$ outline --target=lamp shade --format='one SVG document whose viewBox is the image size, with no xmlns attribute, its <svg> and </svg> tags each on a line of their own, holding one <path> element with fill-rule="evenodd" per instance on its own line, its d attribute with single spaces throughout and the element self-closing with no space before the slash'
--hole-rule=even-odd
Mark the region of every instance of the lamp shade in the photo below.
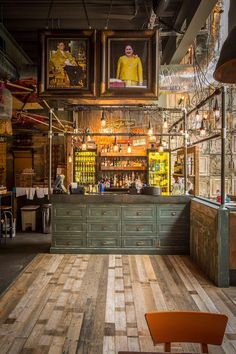
<svg viewBox="0 0 236 354">
<path fill-rule="evenodd" d="M 217 63 L 215 71 L 213 75 L 214 79 L 220 82 L 225 83 L 232 83 L 230 84 L 236 83 L 236 27 L 235 25 L 229 33 L 222 47 L 219 59 Z"/>
</svg>

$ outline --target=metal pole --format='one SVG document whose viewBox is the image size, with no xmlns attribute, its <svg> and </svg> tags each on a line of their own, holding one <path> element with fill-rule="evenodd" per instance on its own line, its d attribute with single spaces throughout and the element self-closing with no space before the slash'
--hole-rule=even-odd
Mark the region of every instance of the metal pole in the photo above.
<svg viewBox="0 0 236 354">
<path fill-rule="evenodd" d="M 187 131 L 186 127 L 187 123 L 187 111 L 185 107 L 183 117 L 183 122 L 184 140 L 184 173 L 184 192 L 186 195 L 187 191 Z"/>
<path fill-rule="evenodd" d="M 49 192 L 48 195 L 49 200 L 52 193 L 51 187 L 52 169 L 52 135 L 53 137 L 52 131 L 52 127 L 53 113 L 53 109 L 51 108 L 49 112 L 49 130 L 48 134 L 49 142 L 49 168 L 48 185 Z"/>
<path fill-rule="evenodd" d="M 221 121 L 221 206 L 223 206 L 224 208 L 225 202 L 225 166 L 226 158 L 225 154 L 226 150 L 225 146 L 226 142 L 226 106 L 225 102 L 226 90 L 224 86 L 222 87 L 222 91 L 221 98 L 222 96 L 221 113 L 222 118 Z"/>
</svg>

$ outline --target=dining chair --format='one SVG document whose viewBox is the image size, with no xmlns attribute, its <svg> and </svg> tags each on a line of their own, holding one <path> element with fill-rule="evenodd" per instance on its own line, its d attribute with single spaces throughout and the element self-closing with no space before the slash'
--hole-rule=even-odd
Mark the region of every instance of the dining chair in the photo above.
<svg viewBox="0 0 236 354">
<path fill-rule="evenodd" d="M 222 343 L 228 318 L 225 314 L 201 312 L 181 311 L 167 311 L 163 312 L 150 312 L 145 314 L 145 317 L 154 345 L 164 343 L 164 352 L 171 352 L 171 342 L 201 343 L 201 347 L 202 353 L 208 353 L 208 344 L 215 345 L 221 345 Z"/>
</svg>

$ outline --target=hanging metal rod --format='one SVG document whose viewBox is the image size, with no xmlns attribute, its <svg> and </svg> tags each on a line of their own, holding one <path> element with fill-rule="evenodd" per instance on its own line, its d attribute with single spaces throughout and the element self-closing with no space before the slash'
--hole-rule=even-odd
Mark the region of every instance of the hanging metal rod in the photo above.
<svg viewBox="0 0 236 354">
<path fill-rule="evenodd" d="M 127 133 L 95 133 L 85 132 L 81 133 L 81 132 L 76 133 L 72 132 L 65 132 L 64 135 L 73 136 L 84 136 L 88 135 L 92 137 L 93 136 L 119 136 L 138 137 L 146 137 L 144 136 L 150 137 L 150 135 L 146 133 L 131 133 L 133 132 Z M 183 136 L 183 134 L 181 133 L 154 133 L 156 134 L 152 134 L 152 136 L 171 136 L 169 137 L 176 136 Z M 54 133 L 54 135 L 57 135 L 57 133 Z"/>
<path fill-rule="evenodd" d="M 213 140 L 211 139 L 217 138 L 221 136 L 221 133 L 216 133 L 218 134 L 215 134 L 209 137 L 204 138 L 193 143 L 192 143 L 189 145 L 187 146 L 189 147 L 197 145 L 206 141 Z M 183 146 L 170 150 L 173 152 L 178 150 L 183 149 Z"/>
<path fill-rule="evenodd" d="M 214 92 L 205 99 L 198 104 L 191 110 L 187 112 L 187 117 L 193 113 L 195 111 L 199 109 L 203 106 L 210 100 L 221 93 L 222 89 L 222 86 L 221 88 L 217 88 Z M 184 117 L 183 115 L 182 117 L 172 124 L 168 131 L 170 132 L 173 128 L 181 122 L 183 121 Z"/>
<path fill-rule="evenodd" d="M 105 110 L 109 111 L 118 110 L 130 110 L 145 111 L 143 110 L 151 111 L 155 111 L 159 112 L 166 111 L 176 113 L 181 113 L 183 109 L 175 108 L 171 108 L 159 107 L 155 105 L 123 105 L 121 106 L 117 105 L 111 106 L 113 105 L 101 105 L 97 106 L 93 105 L 88 105 L 84 106 L 79 105 L 75 106 L 62 108 L 58 108 L 58 110 L 79 111 L 99 110 L 100 111 Z"/>
<path fill-rule="evenodd" d="M 217 88 L 214 92 L 205 99 L 198 104 L 193 109 L 188 112 L 187 111 L 187 116 L 191 115 L 193 112 L 199 109 L 204 106 L 207 102 L 216 96 L 220 94 L 221 94 L 222 88 Z"/>
</svg>

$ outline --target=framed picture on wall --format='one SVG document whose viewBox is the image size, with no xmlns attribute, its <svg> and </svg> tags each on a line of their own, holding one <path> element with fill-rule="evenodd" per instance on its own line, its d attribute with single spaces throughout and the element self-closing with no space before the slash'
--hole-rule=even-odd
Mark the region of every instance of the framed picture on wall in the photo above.
<svg viewBox="0 0 236 354">
<path fill-rule="evenodd" d="M 200 156 L 199 161 L 199 175 L 201 176 L 205 176 L 209 175 L 209 156 Z"/>
<path fill-rule="evenodd" d="M 101 96 L 112 97 L 125 97 L 130 98 L 134 97 L 149 98 L 157 98 L 158 94 L 158 65 L 159 61 L 158 50 L 158 32 L 155 30 L 148 30 L 144 31 L 102 31 L 101 34 L 102 56 L 102 78 L 100 88 L 100 92 Z"/>
<path fill-rule="evenodd" d="M 221 190 L 221 181 L 220 177 L 211 177 L 210 180 L 210 197 L 216 198 L 219 194 Z M 225 181 L 225 192 L 228 194 L 232 194 L 232 190 L 231 185 L 229 181 L 230 180 L 226 178 Z"/>
<path fill-rule="evenodd" d="M 44 96 L 56 95 L 61 96 L 75 95 L 88 97 L 89 96 L 96 96 L 96 31 L 91 30 L 83 31 L 51 31 L 48 30 L 40 32 L 40 43 L 41 61 L 39 77 L 39 95 Z"/>
</svg>

